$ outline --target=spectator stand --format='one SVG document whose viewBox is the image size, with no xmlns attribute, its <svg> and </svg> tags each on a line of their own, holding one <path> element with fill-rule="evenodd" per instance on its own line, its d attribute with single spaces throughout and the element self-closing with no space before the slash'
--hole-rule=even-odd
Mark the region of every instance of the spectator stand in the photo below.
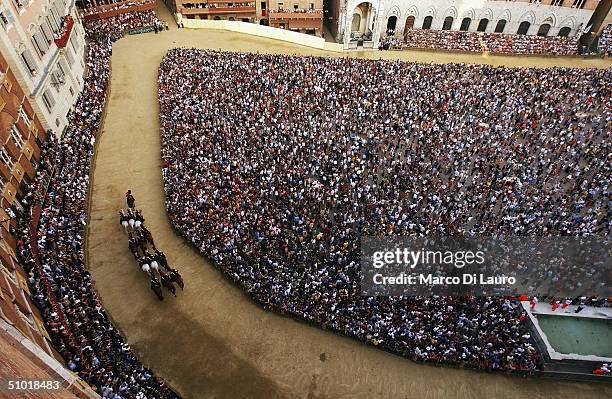
<svg viewBox="0 0 612 399">
<path fill-rule="evenodd" d="M 124 1 L 95 7 L 82 10 L 82 18 L 87 22 L 94 20 L 110 18 L 122 14 L 140 11 L 156 10 L 156 3 L 152 0 L 142 0 L 138 1 L 128 0 Z"/>
</svg>

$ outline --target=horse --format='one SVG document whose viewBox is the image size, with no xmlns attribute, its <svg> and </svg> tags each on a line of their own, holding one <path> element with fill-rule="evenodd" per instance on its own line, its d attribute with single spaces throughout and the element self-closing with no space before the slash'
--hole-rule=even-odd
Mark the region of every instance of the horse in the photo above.
<svg viewBox="0 0 612 399">
<path fill-rule="evenodd" d="M 184 282 L 181 276 L 177 270 L 175 269 L 170 269 L 170 276 L 171 280 L 177 284 L 181 289 L 182 291 L 184 288 Z"/>
<path fill-rule="evenodd" d="M 146 249 L 144 252 L 143 258 L 146 263 L 150 265 L 150 267 L 154 272 L 159 271 L 159 264 L 155 261 L 155 257 L 150 254 Z"/>
<path fill-rule="evenodd" d="M 150 257 L 150 265 L 153 270 L 158 271 L 159 271 L 159 265 L 157 261 L 156 261 L 154 257 Z"/>
<path fill-rule="evenodd" d="M 171 279 L 169 274 L 160 271 L 161 281 L 162 285 L 165 287 L 176 297 L 176 290 Z"/>
<path fill-rule="evenodd" d="M 124 228 L 127 234 L 129 224 L 127 215 L 125 214 L 123 209 L 121 209 L 119 213 L 120 223 Z"/>
<path fill-rule="evenodd" d="M 136 229 L 140 229 L 141 225 L 143 224 L 145 219 L 144 218 L 141 210 L 137 210 L 135 213 L 135 225 Z"/>
<path fill-rule="evenodd" d="M 131 229 L 134 230 L 135 221 L 135 217 L 134 214 L 131 209 L 129 209 L 127 214 L 128 218 L 128 222 Z"/>
<path fill-rule="evenodd" d="M 154 277 L 152 277 L 150 281 L 150 287 L 156 295 L 159 300 L 161 301 L 163 300 L 163 296 L 162 292 L 161 285 L 158 279 Z"/>
<path fill-rule="evenodd" d="M 141 257 L 139 262 L 141 270 L 146 273 L 151 274 L 151 270 L 146 258 L 145 256 Z"/>
<path fill-rule="evenodd" d="M 143 225 L 142 227 L 141 225 L 141 231 L 144 238 L 148 243 L 150 243 L 154 250 L 156 249 L 156 248 L 152 235 L 148 229 Z"/>
<path fill-rule="evenodd" d="M 165 254 L 163 252 L 156 249 L 155 250 L 155 258 L 158 263 L 167 270 L 170 270 Z"/>
</svg>

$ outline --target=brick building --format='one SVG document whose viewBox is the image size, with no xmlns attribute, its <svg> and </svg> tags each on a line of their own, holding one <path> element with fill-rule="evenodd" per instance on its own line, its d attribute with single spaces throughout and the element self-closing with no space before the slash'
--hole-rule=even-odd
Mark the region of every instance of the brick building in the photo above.
<svg viewBox="0 0 612 399">
<path fill-rule="evenodd" d="M 26 274 L 17 261 L 16 250 L 16 242 L 13 232 L 16 225 L 11 213 L 20 211 L 25 188 L 35 177 L 35 166 L 40 156 L 40 145 L 46 140 L 46 134 L 41 122 L 3 55 L 0 53 L 0 79 L 2 83 L 0 89 L 0 140 L 2 145 L 0 151 L 0 184 L 2 192 L 0 199 L 0 262 L 0 317 L 13 326 L 52 356 L 61 359 L 51 347 L 47 333 L 43 325 L 40 313 L 30 300 Z"/>
<path fill-rule="evenodd" d="M 36 177 L 36 168 L 41 156 L 41 147 L 50 134 L 60 134 L 67 122 L 65 117 L 82 88 L 84 63 L 80 61 L 84 46 L 75 41 L 76 49 L 62 50 L 62 46 L 72 46 L 71 39 L 75 24 L 67 14 L 60 20 L 59 15 L 66 5 L 59 0 L 54 4 L 43 6 L 44 2 L 17 2 L 10 0 L 0 4 L 0 259 L 0 347 L 0 380 L 37 375 L 46 375 L 61 382 L 63 387 L 61 397 L 98 397 L 85 383 L 64 367 L 64 360 L 54 348 L 43 322 L 43 316 L 30 297 L 27 274 L 18 259 L 18 243 L 15 235 L 16 219 L 24 209 L 22 205 L 28 186 Z M 30 393 L 22 391 L 15 394 L 32 397 Z M 41 374 L 32 374 L 33 370 Z"/>
</svg>

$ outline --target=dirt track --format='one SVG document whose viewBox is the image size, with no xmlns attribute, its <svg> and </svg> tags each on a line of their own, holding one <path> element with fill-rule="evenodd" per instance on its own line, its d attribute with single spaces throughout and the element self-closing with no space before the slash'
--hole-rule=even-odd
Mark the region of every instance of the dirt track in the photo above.
<svg viewBox="0 0 612 399">
<path fill-rule="evenodd" d="M 585 398 L 610 397 L 612 391 L 609 387 L 513 377 L 453 369 L 423 366 L 369 347 L 355 341 L 264 311 L 230 283 L 172 230 L 164 210 L 164 197 L 160 167 L 160 145 L 156 83 L 158 66 L 167 49 L 181 46 L 235 50 L 323 55 L 321 51 L 228 32 L 179 30 L 171 23 L 171 30 L 158 35 L 148 34 L 124 38 L 116 44 L 113 51 L 111 93 L 104 129 L 98 140 L 98 150 L 94 174 L 90 228 L 88 239 L 89 264 L 98 291 L 112 318 L 144 363 L 164 378 L 185 398 L 463 398 Z M 148 287 L 148 281 L 138 268 L 127 248 L 127 240 L 117 219 L 117 211 L 125 205 L 123 194 L 128 188 L 132 190 L 158 245 L 186 280 L 186 291 L 159 303 Z M 534 65 L 611 66 L 602 60 L 588 61 L 580 59 L 547 59 L 535 58 L 488 57 L 486 61 L 493 64 Z M 376 52 L 368 54 L 376 58 L 395 56 L 423 61 L 483 62 L 482 57 L 418 52 Z M 169 21 L 169 13 L 164 8 L 158 13 Z"/>
</svg>

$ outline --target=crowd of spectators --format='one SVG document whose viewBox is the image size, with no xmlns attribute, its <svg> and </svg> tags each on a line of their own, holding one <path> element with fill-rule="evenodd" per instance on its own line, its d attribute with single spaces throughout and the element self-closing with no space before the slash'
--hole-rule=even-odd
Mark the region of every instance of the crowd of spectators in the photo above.
<svg viewBox="0 0 612 399">
<path fill-rule="evenodd" d="M 557 55 L 578 55 L 578 38 L 551 36 L 546 37 L 534 35 L 515 35 L 477 32 L 442 30 L 416 29 L 408 29 L 404 34 L 404 42 L 399 48 L 413 48 L 472 52 L 489 52 L 494 54 Z"/>
<path fill-rule="evenodd" d="M 471 236 L 561 236 L 604 235 L 609 231 L 610 121 L 610 70 L 496 68 L 482 65 L 422 65 L 403 62 L 211 52 L 189 49 L 173 49 L 165 57 L 158 73 L 163 167 L 167 210 L 174 227 L 263 306 L 304 319 L 414 359 L 488 369 L 538 371 L 540 357 L 522 321 L 524 317 L 517 299 L 499 297 L 361 297 L 359 281 L 360 238 L 364 236 L 458 235 Z"/>
<path fill-rule="evenodd" d="M 155 3 L 155 0 L 132 0 L 128 1 L 115 1 L 104 4 L 99 4 L 96 6 L 91 3 L 86 4 L 87 7 L 81 10 L 82 16 L 97 14 L 101 12 L 117 11 L 122 10 L 130 10 L 131 8 Z"/>
<path fill-rule="evenodd" d="M 147 22 L 155 16 L 125 15 L 85 25 L 88 46 L 86 56 L 87 74 L 82 92 L 69 116 L 70 124 L 58 143 L 52 138 L 45 144 L 37 174 L 37 179 L 28 195 L 26 205 L 39 204 L 40 217 L 35 237 L 35 249 L 31 245 L 28 228 L 22 226 L 19 244 L 19 254 L 29 274 L 29 284 L 33 299 L 41 310 L 45 324 L 55 348 L 65 360 L 69 368 L 95 389 L 103 398 L 175 398 L 176 394 L 140 363 L 109 319 L 94 289 L 85 261 L 84 244 L 87 222 L 87 194 L 89 186 L 90 167 L 94 153 L 94 144 L 103 113 L 110 73 L 110 58 L 113 41 L 119 38 L 125 29 L 140 27 L 143 21 Z"/>
<path fill-rule="evenodd" d="M 607 57 L 612 57 L 612 24 L 608 24 L 603 30 L 599 39 L 599 53 Z"/>
<path fill-rule="evenodd" d="M 280 7 L 279 7 L 275 10 L 270 9 L 270 12 L 275 13 L 273 12 L 280 13 L 322 13 L 322 10 L 320 9 L 311 8 L 284 8 L 284 6 Z"/>
<path fill-rule="evenodd" d="M 153 10 L 141 11 L 119 14 L 111 18 L 88 21 L 86 26 L 91 37 L 99 37 L 103 38 L 108 36 L 111 41 L 115 41 L 124 36 L 125 32 L 134 29 L 153 26 L 160 27 L 166 25 L 159 20 Z"/>
</svg>

